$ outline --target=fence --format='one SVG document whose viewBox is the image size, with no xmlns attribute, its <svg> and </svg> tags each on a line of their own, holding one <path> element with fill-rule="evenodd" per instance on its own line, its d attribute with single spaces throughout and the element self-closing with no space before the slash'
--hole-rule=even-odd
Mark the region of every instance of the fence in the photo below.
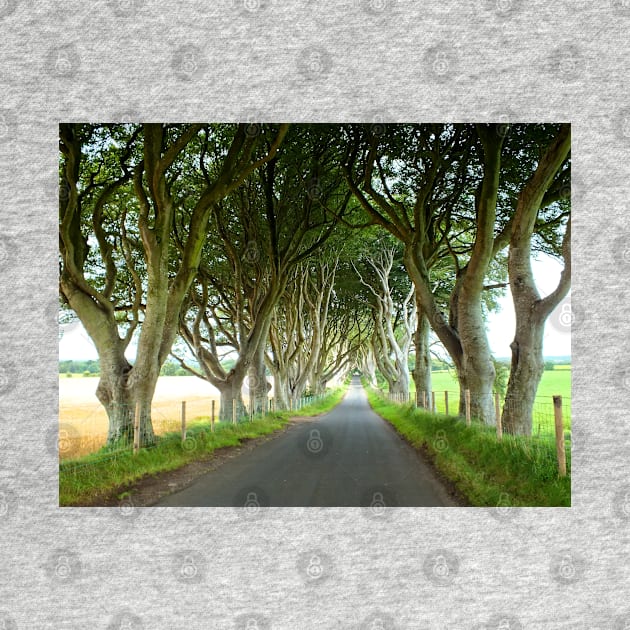
<svg viewBox="0 0 630 630">
<path fill-rule="evenodd" d="M 151 408 L 151 423 L 154 434 L 161 437 L 181 441 L 185 448 L 188 429 L 213 431 L 218 428 L 260 419 L 277 411 L 297 411 L 321 398 L 324 395 L 312 395 L 290 400 L 287 406 L 277 404 L 273 398 L 261 400 L 250 397 L 245 404 L 236 400 L 223 420 L 219 420 L 220 399 L 200 399 L 152 403 Z M 124 417 L 131 429 L 106 449 L 109 422 L 105 408 L 100 405 L 60 406 L 60 420 L 58 438 L 59 459 L 63 462 L 99 452 L 99 459 L 108 460 L 131 450 L 137 452 L 150 441 L 147 435 L 142 436 L 139 406 L 120 405 L 112 411 Z"/>
<path fill-rule="evenodd" d="M 570 454 L 571 436 L 571 398 L 564 396 L 538 396 L 533 404 L 531 433 L 518 436 L 531 442 L 555 448 L 559 476 L 567 476 L 567 450 Z M 413 403 L 414 407 L 425 409 L 433 413 L 461 417 L 469 427 L 478 420 L 473 416 L 470 390 L 465 390 L 460 413 L 460 391 L 417 391 L 413 400 L 408 393 L 385 392 L 379 388 L 380 394 L 399 404 L 408 404 Z M 524 412 L 522 407 L 518 402 L 502 400 L 499 394 L 495 392 L 485 395 L 489 398 L 478 402 L 493 406 L 497 440 L 502 440 L 504 432 L 515 433 L 514 426 L 503 426 L 503 414 L 514 423 L 518 422 Z"/>
</svg>

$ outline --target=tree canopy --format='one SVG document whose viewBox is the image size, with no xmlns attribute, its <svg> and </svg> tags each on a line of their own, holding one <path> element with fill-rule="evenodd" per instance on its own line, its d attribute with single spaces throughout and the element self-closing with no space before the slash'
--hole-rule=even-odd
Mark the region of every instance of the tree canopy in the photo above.
<svg viewBox="0 0 630 630">
<path fill-rule="evenodd" d="M 276 405 L 288 405 L 305 391 L 321 391 L 333 377 L 357 366 L 371 379 L 378 369 L 393 392 L 409 393 L 409 357 L 417 391 L 431 391 L 431 345 L 438 339 L 456 370 L 461 388 L 470 390 L 474 415 L 491 424 L 495 419 L 492 395 L 497 373 L 487 339 L 486 320 L 509 285 L 518 316 L 504 414 L 508 431 L 530 432 L 532 397 L 544 367 L 541 340 L 547 316 L 570 288 L 570 127 L 558 124 L 208 124 L 60 124 L 60 296 L 63 307 L 80 319 L 99 352 L 100 379 L 97 394 L 110 418 L 109 441 L 130 436 L 132 409 L 141 405 L 143 441 L 152 442 L 151 403 L 157 379 L 167 360 L 213 384 L 221 393 L 221 414 L 224 419 L 243 407 L 242 389 L 245 384 L 258 409 L 268 404 L 268 372 L 273 376 Z M 540 252 L 558 259 L 565 265 L 559 285 L 551 295 L 540 298 L 531 271 L 531 257 Z"/>
</svg>

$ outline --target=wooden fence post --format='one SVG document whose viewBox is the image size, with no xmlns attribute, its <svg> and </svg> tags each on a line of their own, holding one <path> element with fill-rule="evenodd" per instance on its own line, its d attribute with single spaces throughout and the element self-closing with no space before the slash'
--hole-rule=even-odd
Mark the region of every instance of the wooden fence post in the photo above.
<svg viewBox="0 0 630 630">
<path fill-rule="evenodd" d="M 181 437 L 183 443 L 186 439 L 186 401 L 182 401 L 181 406 Z"/>
<path fill-rule="evenodd" d="M 496 433 L 498 441 L 502 440 L 502 426 L 500 404 L 500 396 L 498 392 L 495 392 L 495 406 L 496 428 Z"/>
<path fill-rule="evenodd" d="M 420 405 L 420 393 L 417 389 L 416 391 L 415 396 L 415 405 L 417 409 Z"/>
<path fill-rule="evenodd" d="M 435 391 L 432 391 L 431 394 L 431 410 L 434 414 L 435 413 L 437 412 L 436 403 Z"/>
<path fill-rule="evenodd" d="M 215 402 L 217 402 L 213 399 L 211 403 L 211 432 L 213 432 L 214 434 L 215 428 Z"/>
<path fill-rule="evenodd" d="M 445 390 L 444 392 L 445 402 L 445 415 L 449 415 L 449 408 L 448 391 Z"/>
<path fill-rule="evenodd" d="M 471 426 L 471 419 L 470 390 L 466 388 L 465 393 L 465 406 L 466 422 L 467 426 Z"/>
<path fill-rule="evenodd" d="M 140 404 L 138 401 L 135 408 L 134 425 L 134 432 L 133 453 L 136 454 L 139 452 L 140 444 Z"/>
<path fill-rule="evenodd" d="M 565 477 L 567 473 L 566 468 L 566 460 L 565 443 L 563 422 L 562 403 L 562 396 L 556 395 L 558 396 L 553 396 L 555 427 L 557 457 L 558 461 L 558 471 L 560 477 Z"/>
<path fill-rule="evenodd" d="M 423 404 L 422 403 L 423 409 L 425 409 L 426 411 L 427 405 L 427 393 L 423 390 L 422 394 L 422 398 Z"/>
<path fill-rule="evenodd" d="M 236 407 L 237 403 L 236 399 L 233 400 L 232 415 L 232 421 L 233 425 L 237 425 L 237 411 Z"/>
</svg>

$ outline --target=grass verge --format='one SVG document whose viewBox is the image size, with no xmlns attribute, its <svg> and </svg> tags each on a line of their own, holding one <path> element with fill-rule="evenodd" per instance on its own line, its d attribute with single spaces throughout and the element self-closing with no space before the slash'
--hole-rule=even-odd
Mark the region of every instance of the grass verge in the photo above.
<svg viewBox="0 0 630 630">
<path fill-rule="evenodd" d="M 284 428 L 291 417 L 319 415 L 328 411 L 338 404 L 345 393 L 345 389 L 338 389 L 295 412 L 286 411 L 274 412 L 255 419 L 251 422 L 242 422 L 236 425 L 225 423 L 217 423 L 213 434 L 209 428 L 210 418 L 197 418 L 188 426 L 186 442 L 182 442 L 180 433 L 173 433 L 162 436 L 154 447 L 142 449 L 135 456 L 131 450 L 120 450 L 113 452 L 106 447 L 93 454 L 60 463 L 59 474 L 59 506 L 83 505 L 135 482 L 146 476 L 177 469 L 193 461 L 206 457 L 217 449 L 238 446 L 244 441 L 273 433 Z"/>
<path fill-rule="evenodd" d="M 521 506 L 562 506 L 567 507 L 571 505 L 571 487 L 570 474 L 564 478 L 558 478 L 555 444 L 552 440 L 533 440 L 504 434 L 502 442 L 497 441 L 494 428 L 474 424 L 470 428 L 458 418 L 431 414 L 410 405 L 401 405 L 390 402 L 372 390 L 368 390 L 368 397 L 373 410 L 389 422 L 410 444 L 426 453 L 443 476 L 452 482 L 460 493 L 474 506 L 496 507 Z M 567 452 L 567 466 L 570 471 L 570 452 Z"/>
</svg>

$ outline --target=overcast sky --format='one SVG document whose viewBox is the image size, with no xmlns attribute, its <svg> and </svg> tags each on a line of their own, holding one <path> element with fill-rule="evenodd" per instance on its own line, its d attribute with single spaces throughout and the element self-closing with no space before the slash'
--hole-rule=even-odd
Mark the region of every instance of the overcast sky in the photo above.
<svg viewBox="0 0 630 630">
<path fill-rule="evenodd" d="M 509 290 L 500 301 L 500 310 L 490 314 L 487 327 L 489 341 L 493 354 L 497 357 L 509 357 L 511 353 L 509 345 L 513 339 L 515 323 L 514 311 Z M 546 357 L 557 356 L 567 356 L 571 355 L 570 334 L 570 301 L 568 297 L 551 315 L 546 325 L 543 352 Z M 99 359 L 96 350 L 83 327 L 77 322 L 63 327 L 63 336 L 59 342 L 59 360 L 72 359 L 76 360 Z M 539 255 L 539 260 L 534 260 L 532 264 L 538 288 L 542 296 L 548 295 L 557 285 L 562 267 L 558 261 L 546 255 Z M 133 360 L 133 350 L 127 357 Z"/>
</svg>

